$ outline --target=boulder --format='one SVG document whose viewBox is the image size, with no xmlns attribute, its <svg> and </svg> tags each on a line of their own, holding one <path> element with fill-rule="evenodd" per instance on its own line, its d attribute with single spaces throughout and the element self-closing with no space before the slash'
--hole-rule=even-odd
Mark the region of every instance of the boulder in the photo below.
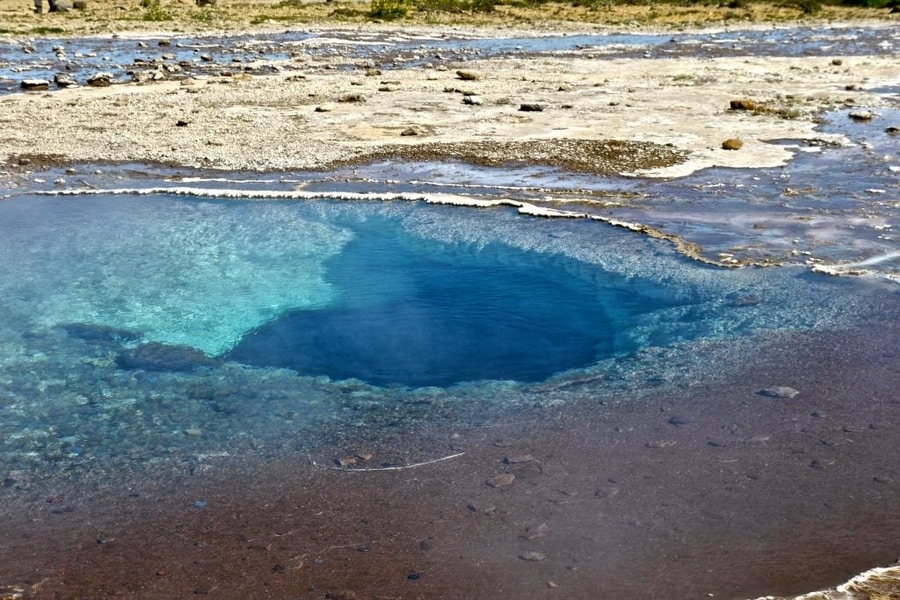
<svg viewBox="0 0 900 600">
<path fill-rule="evenodd" d="M 722 149 L 729 150 L 738 150 L 742 148 L 743 144 L 742 140 L 735 138 L 730 138 L 725 140 L 722 144 Z"/>
</svg>

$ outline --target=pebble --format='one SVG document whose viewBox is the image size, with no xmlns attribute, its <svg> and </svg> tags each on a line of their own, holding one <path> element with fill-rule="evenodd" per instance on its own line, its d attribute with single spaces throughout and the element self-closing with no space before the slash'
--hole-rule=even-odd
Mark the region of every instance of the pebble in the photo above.
<svg viewBox="0 0 900 600">
<path fill-rule="evenodd" d="M 462 102 L 467 105 L 483 105 L 483 100 L 479 96 L 475 95 L 467 95 L 463 97 Z"/>
<path fill-rule="evenodd" d="M 498 488 L 508 486 L 512 484 L 515 479 L 515 475 L 511 473 L 503 473 L 490 478 L 486 482 L 487 485 L 493 488 Z"/>
<path fill-rule="evenodd" d="M 743 145 L 743 141 L 739 139 L 735 138 L 730 138 L 725 140 L 722 144 L 722 149 L 727 150 L 737 150 L 741 149 Z"/>
<path fill-rule="evenodd" d="M 466 70 L 459 70 L 455 72 L 459 79 L 465 81 L 476 81 L 482 79 L 482 75 L 476 71 Z"/>
<path fill-rule="evenodd" d="M 534 103 L 522 103 L 519 107 L 519 111 L 526 112 L 541 112 L 544 110 L 544 106 L 542 104 Z"/>
<path fill-rule="evenodd" d="M 529 551 L 523 553 L 518 556 L 522 560 L 534 562 L 541 561 L 545 560 L 546 555 L 540 552 L 534 551 Z"/>
<path fill-rule="evenodd" d="M 503 459 L 504 464 L 520 464 L 525 463 L 532 462 L 536 460 L 531 454 L 521 454 L 523 455 L 508 456 Z"/>
<path fill-rule="evenodd" d="M 868 121 L 874 119 L 874 113 L 867 111 L 853 111 L 848 114 L 849 118 L 855 121 Z"/>
<path fill-rule="evenodd" d="M 780 398 L 791 399 L 797 396 L 800 392 L 793 388 L 786 386 L 772 386 L 760 390 L 758 393 L 763 396 L 775 398 Z"/>
</svg>

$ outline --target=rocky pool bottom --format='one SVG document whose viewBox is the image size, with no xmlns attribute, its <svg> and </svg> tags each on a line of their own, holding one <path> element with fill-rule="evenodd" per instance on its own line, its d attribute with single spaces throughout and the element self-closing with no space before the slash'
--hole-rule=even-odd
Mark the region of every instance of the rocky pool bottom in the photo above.
<svg viewBox="0 0 900 600">
<path fill-rule="evenodd" d="M 0 589 L 11 597 L 61 597 L 384 598 L 389 597 L 748 598 L 766 594 L 794 594 L 838 583 L 872 566 L 892 564 L 898 557 L 900 480 L 896 444 L 898 436 L 897 302 L 886 296 L 884 319 L 840 330 L 763 332 L 737 340 L 706 341 L 651 351 L 659 371 L 636 369 L 625 377 L 641 381 L 640 392 L 602 393 L 603 383 L 576 380 L 563 389 L 534 393 L 560 402 L 515 406 L 482 393 L 463 398 L 365 404 L 348 388 L 343 419 L 297 428 L 298 438 L 254 449 L 251 440 L 234 439 L 227 452 L 190 453 L 184 440 L 202 439 L 206 432 L 178 431 L 169 457 L 146 461 L 139 451 L 111 462 L 67 473 L 61 456 L 52 480 L 8 473 L 0 493 Z M 240 409 L 264 414 L 272 410 L 258 400 Z M 147 400 L 147 417 L 166 417 Z"/>
</svg>

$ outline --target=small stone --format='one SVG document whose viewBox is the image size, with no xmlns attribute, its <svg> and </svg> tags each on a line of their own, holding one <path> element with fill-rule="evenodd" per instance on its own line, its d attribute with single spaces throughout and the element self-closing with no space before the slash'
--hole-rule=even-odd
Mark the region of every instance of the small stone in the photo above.
<svg viewBox="0 0 900 600">
<path fill-rule="evenodd" d="M 45 90 L 49 89 L 50 82 L 48 80 L 38 79 L 25 79 L 20 84 L 20 89 L 28 91 L 38 91 Z"/>
<path fill-rule="evenodd" d="M 730 106 L 731 110 L 736 110 L 755 111 L 760 108 L 760 104 L 752 100 L 746 99 L 736 99 L 730 101 Z"/>
<path fill-rule="evenodd" d="M 882 476 L 876 476 L 872 478 L 874 482 L 882 484 L 887 484 L 892 482 L 892 479 L 888 477 Z"/>
<path fill-rule="evenodd" d="M 339 467 L 344 468 L 352 466 L 357 463 L 357 459 L 354 457 L 342 457 L 335 460 L 336 463 Z"/>
<path fill-rule="evenodd" d="M 362 103 L 366 100 L 364 95 L 359 93 L 348 93 L 338 99 L 338 102 L 345 103 Z"/>
<path fill-rule="evenodd" d="M 504 464 L 518 464 L 532 462 L 536 460 L 531 454 L 521 454 L 523 455 L 508 456 L 503 459 Z"/>
<path fill-rule="evenodd" d="M 545 522 L 533 528 L 529 528 L 526 532 L 525 537 L 530 540 L 537 539 L 545 536 L 549 534 L 550 530 L 549 526 Z"/>
<path fill-rule="evenodd" d="M 466 70 L 459 70 L 455 72 L 459 79 L 465 81 L 476 81 L 482 79 L 482 75 L 476 71 Z"/>
<path fill-rule="evenodd" d="M 184 433 L 189 436 L 194 436 L 194 437 L 202 435 L 202 431 L 200 428 L 193 426 L 195 427 L 190 427 L 184 430 Z"/>
<path fill-rule="evenodd" d="M 521 103 L 518 111 L 527 112 L 542 112 L 544 109 L 544 105 L 537 103 Z"/>
<path fill-rule="evenodd" d="M 874 117 L 874 113 L 867 111 L 853 111 L 848 114 L 849 118 L 855 121 L 871 121 Z"/>
<path fill-rule="evenodd" d="M 323 113 L 331 112 L 331 107 L 324 105 L 320 105 L 315 107 L 314 112 Z"/>
<path fill-rule="evenodd" d="M 619 492 L 619 488 L 615 487 L 607 487 L 599 489 L 594 493 L 595 497 L 603 499 L 607 499 L 615 497 Z"/>
<path fill-rule="evenodd" d="M 207 53 L 205 53 L 200 55 L 200 60 L 204 62 L 212 62 L 213 60 L 213 56 Z"/>
<path fill-rule="evenodd" d="M 741 149 L 743 145 L 743 141 L 739 139 L 735 138 L 730 138 L 725 140 L 722 144 L 722 149 L 727 150 L 737 150 Z"/>
<path fill-rule="evenodd" d="M 889 134 L 890 135 L 895 135 L 899 133 L 900 133 L 900 127 L 896 126 L 889 126 L 885 129 L 885 133 Z"/>
<path fill-rule="evenodd" d="M 412 571 L 407 575 L 407 579 L 410 580 L 418 580 L 421 578 L 421 574 L 417 571 Z"/>
<path fill-rule="evenodd" d="M 838 58 L 834 58 L 833 60 L 832 58 L 831 64 L 834 66 L 841 66 L 843 63 L 842 59 Z"/>
<path fill-rule="evenodd" d="M 99 72 L 92 75 L 87 78 L 87 85 L 94 87 L 107 87 L 110 85 L 113 78 L 113 74 L 106 72 Z"/>
<path fill-rule="evenodd" d="M 554 589 L 559 588 L 559 585 L 556 583 L 552 581 L 547 581 L 546 583 L 548 588 L 550 589 Z"/>
<path fill-rule="evenodd" d="M 419 129 L 415 127 L 409 127 L 400 132 L 400 137 L 406 137 L 422 135 Z"/>
<path fill-rule="evenodd" d="M 186 127 L 189 123 L 188 121 L 181 119 L 180 119 L 176 121 L 176 127 Z"/>
<path fill-rule="evenodd" d="M 76 81 L 70 74 L 64 73 L 57 73 L 54 77 L 54 82 L 58 87 L 63 88 L 69 87 L 77 85 Z"/>
<path fill-rule="evenodd" d="M 793 388 L 786 386 L 772 386 L 760 390 L 758 393 L 763 396 L 775 398 L 782 398 L 791 399 L 797 396 L 800 392 Z"/>
<path fill-rule="evenodd" d="M 364 453 L 359 453 L 355 455 L 355 458 L 359 459 L 361 461 L 366 462 L 374 458 L 374 454 L 370 452 L 362 452 Z"/>
<path fill-rule="evenodd" d="M 518 557 L 522 560 L 534 562 L 541 561 L 545 560 L 546 555 L 540 552 L 534 551 L 529 551 L 521 554 L 520 553 Z"/>
<path fill-rule="evenodd" d="M 463 104 L 470 105 L 483 105 L 483 100 L 479 96 L 475 95 L 465 95 L 462 100 Z"/>
<path fill-rule="evenodd" d="M 508 486 L 512 484 L 515 479 L 515 475 L 511 473 L 503 473 L 490 478 L 486 482 L 487 485 L 493 488 L 498 488 Z"/>
</svg>

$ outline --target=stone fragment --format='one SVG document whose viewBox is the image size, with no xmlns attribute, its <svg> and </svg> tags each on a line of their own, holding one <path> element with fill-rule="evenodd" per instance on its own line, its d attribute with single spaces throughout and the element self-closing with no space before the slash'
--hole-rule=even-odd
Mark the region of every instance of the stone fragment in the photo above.
<svg viewBox="0 0 900 600">
<path fill-rule="evenodd" d="M 855 121 L 869 121 L 874 118 L 874 114 L 870 111 L 861 110 L 859 111 L 853 111 L 848 114 L 849 118 Z"/>
<path fill-rule="evenodd" d="M 77 81 L 70 74 L 66 73 L 57 73 L 54 77 L 54 82 L 58 87 L 63 88 L 75 86 L 77 85 Z"/>
<path fill-rule="evenodd" d="M 890 135 L 897 135 L 900 131 L 900 126 L 889 126 L 885 129 L 885 133 L 889 134 Z"/>
<path fill-rule="evenodd" d="M 793 388 L 786 386 L 772 386 L 760 390 L 758 393 L 763 396 L 775 398 L 780 398 L 791 399 L 797 396 L 800 392 Z"/>
<path fill-rule="evenodd" d="M 731 110 L 736 110 L 755 111 L 760 109 L 759 103 L 749 99 L 736 99 L 730 101 L 730 106 Z"/>
<path fill-rule="evenodd" d="M 481 73 L 475 71 L 467 70 L 457 70 L 456 74 L 459 79 L 465 81 L 476 81 L 482 79 Z"/>
<path fill-rule="evenodd" d="M 494 488 L 498 488 L 508 486 L 512 484 L 515 479 L 515 475 L 511 473 L 503 473 L 490 478 L 486 482 L 487 486 Z"/>
<path fill-rule="evenodd" d="M 727 150 L 739 150 L 743 145 L 743 141 L 739 139 L 735 138 L 730 138 L 725 140 L 722 144 L 722 149 Z"/>
<path fill-rule="evenodd" d="M 27 79 L 20 82 L 20 89 L 27 91 L 35 91 L 48 90 L 50 83 L 48 80 L 40 79 Z"/>
<path fill-rule="evenodd" d="M 338 99 L 338 102 L 345 103 L 362 103 L 366 100 L 364 95 L 359 93 L 348 93 Z"/>
<path fill-rule="evenodd" d="M 528 551 L 518 555 L 518 557 L 522 560 L 533 562 L 542 561 L 546 559 L 546 555 L 540 552 L 534 551 Z"/>
<path fill-rule="evenodd" d="M 519 107 L 519 111 L 526 112 L 542 112 L 544 109 L 544 105 L 537 103 L 522 103 Z"/>
<path fill-rule="evenodd" d="M 531 454 L 521 454 L 523 455 L 508 456 L 503 459 L 504 464 L 518 464 L 532 462 L 536 460 Z"/>
<path fill-rule="evenodd" d="M 97 72 L 87 78 L 87 85 L 94 87 L 108 87 L 111 83 L 113 76 L 111 73 L 105 72 Z"/>
<path fill-rule="evenodd" d="M 464 95 L 462 102 L 467 105 L 483 105 L 483 100 L 479 96 L 475 95 Z"/>
</svg>

